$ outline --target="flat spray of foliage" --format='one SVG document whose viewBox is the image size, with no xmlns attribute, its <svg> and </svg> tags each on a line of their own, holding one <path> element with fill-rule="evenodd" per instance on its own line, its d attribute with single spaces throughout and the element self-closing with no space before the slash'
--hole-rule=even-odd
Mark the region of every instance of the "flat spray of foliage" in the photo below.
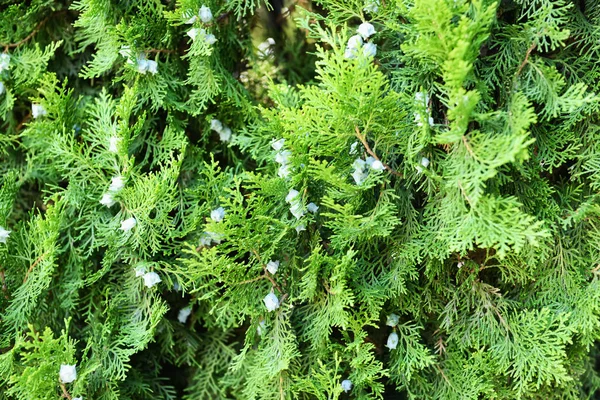
<svg viewBox="0 0 600 400">
<path fill-rule="evenodd" d="M 0 399 L 397 399 L 576 399 L 593 397 L 600 388 L 598 369 L 600 322 L 600 0 L 315 0 L 311 1 L 213 0 L 52 0 L 4 1 L 0 13 L 0 308 Z M 66 379 L 59 369 L 75 364 L 77 379 Z"/>
</svg>

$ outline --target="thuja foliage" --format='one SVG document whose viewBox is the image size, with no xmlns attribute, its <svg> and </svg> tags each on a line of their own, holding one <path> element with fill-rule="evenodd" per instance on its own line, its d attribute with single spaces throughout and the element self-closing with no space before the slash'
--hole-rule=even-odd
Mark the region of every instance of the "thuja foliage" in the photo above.
<svg viewBox="0 0 600 400">
<path fill-rule="evenodd" d="M 598 370 L 600 313 L 600 3 L 596 0 L 321 0 L 296 2 L 227 0 L 36 0 L 3 2 L 0 18 L 0 303 L 0 399 L 478 399 L 593 398 L 600 388 Z"/>
</svg>

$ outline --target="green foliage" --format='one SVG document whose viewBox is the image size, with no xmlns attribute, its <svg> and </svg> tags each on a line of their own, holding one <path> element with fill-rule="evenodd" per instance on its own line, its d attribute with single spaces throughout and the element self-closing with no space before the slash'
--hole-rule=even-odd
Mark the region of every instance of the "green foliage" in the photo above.
<svg viewBox="0 0 600 400">
<path fill-rule="evenodd" d="M 111 400 L 124 399 L 573 399 L 597 397 L 600 386 L 597 363 L 600 334 L 600 97 L 600 2 L 593 0 L 490 1 L 432 0 L 198 1 L 38 0 L 6 3 L 0 12 L 0 215 L 0 400 L 75 398 Z M 62 383 L 58 373 L 62 364 L 77 366 L 77 380 Z"/>
</svg>

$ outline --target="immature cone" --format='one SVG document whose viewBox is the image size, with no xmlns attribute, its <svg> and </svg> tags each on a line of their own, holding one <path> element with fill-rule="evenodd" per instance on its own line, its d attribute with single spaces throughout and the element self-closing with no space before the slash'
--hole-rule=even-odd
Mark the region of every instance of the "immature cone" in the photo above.
<svg viewBox="0 0 600 400">
<path fill-rule="evenodd" d="M 211 214 L 210 218 L 215 222 L 220 222 L 224 219 L 225 213 L 225 211 L 223 207 L 219 207 L 211 212 Z"/>
<path fill-rule="evenodd" d="M 9 69 L 10 59 L 11 58 L 9 54 L 5 53 L 1 53 L 3 54 L 0 54 L 0 73 L 4 71 Z"/>
<path fill-rule="evenodd" d="M 34 119 L 36 119 L 42 116 L 48 115 L 46 110 L 42 105 L 37 103 L 33 103 L 31 108 L 32 110 L 32 115 Z"/>
<path fill-rule="evenodd" d="M 293 189 L 291 189 L 285 199 L 285 201 L 291 204 L 291 203 L 299 194 L 299 192 L 297 190 Z"/>
<path fill-rule="evenodd" d="M 270 292 L 263 300 L 265 306 L 270 313 L 278 308 L 279 308 L 280 304 L 279 300 L 276 295 L 272 292 Z"/>
<path fill-rule="evenodd" d="M 114 136 L 109 139 L 109 151 L 113 153 L 117 153 L 118 151 L 118 146 L 121 139 L 120 137 Z"/>
<path fill-rule="evenodd" d="M 273 275 L 277 272 L 279 267 L 280 261 L 276 260 L 274 261 L 269 261 L 267 264 L 266 268 L 269 272 L 269 273 Z"/>
<path fill-rule="evenodd" d="M 283 139 L 276 140 L 271 143 L 272 148 L 276 151 L 280 151 L 283 147 L 285 143 L 285 139 L 281 138 Z"/>
<path fill-rule="evenodd" d="M 357 30 L 357 32 L 361 35 L 363 39 L 367 39 L 371 36 L 376 33 L 376 32 L 373 25 L 367 22 L 365 22 L 361 24 Z"/>
<path fill-rule="evenodd" d="M 111 194 L 109 193 L 105 193 L 100 201 L 100 204 L 105 205 L 105 206 L 110 208 L 111 207 L 115 204 L 115 202 Z"/>
<path fill-rule="evenodd" d="M 204 23 L 208 23 L 212 21 L 213 17 L 213 15 L 209 7 L 208 7 L 204 5 L 200 8 L 199 12 L 199 16 L 202 22 Z"/>
<path fill-rule="evenodd" d="M 380 172 L 384 170 L 385 168 L 382 162 L 378 160 L 375 160 L 370 166 L 373 170 L 378 171 Z"/>
<path fill-rule="evenodd" d="M 3 227 L 0 226 L 0 243 L 6 243 L 7 240 L 11 232 L 12 231 L 7 230 Z"/>
<path fill-rule="evenodd" d="M 344 379 L 341 383 L 342 390 L 344 390 L 344 392 L 348 392 L 352 389 L 353 385 L 351 381 L 352 380 L 347 379 L 345 381 Z"/>
<path fill-rule="evenodd" d="M 371 1 L 367 3 L 367 5 L 362 10 L 371 14 L 374 14 L 378 12 L 380 3 L 379 4 L 379 0 L 371 0 Z"/>
<path fill-rule="evenodd" d="M 376 44 L 372 43 L 366 43 L 363 47 L 363 55 L 364 55 L 369 58 L 371 58 L 375 56 L 377 51 L 377 47 Z"/>
<path fill-rule="evenodd" d="M 109 191 L 112 192 L 117 192 L 121 190 L 124 187 L 125 183 L 124 178 L 120 176 L 116 176 L 111 179 L 111 183 L 109 187 Z"/>
<path fill-rule="evenodd" d="M 185 324 L 188 318 L 192 311 L 190 307 L 186 307 L 186 308 L 181 309 L 178 314 L 178 321 L 183 324 Z"/>
<path fill-rule="evenodd" d="M 60 381 L 63 383 L 70 383 L 77 379 L 76 366 L 77 365 L 72 365 L 62 364 L 60 368 L 59 375 Z"/>
<path fill-rule="evenodd" d="M 161 278 L 160 277 L 157 273 L 153 272 L 150 272 L 143 275 L 144 283 L 146 287 L 150 288 L 157 284 L 157 283 L 161 282 Z"/>
<path fill-rule="evenodd" d="M 386 325 L 391 327 L 395 327 L 399 322 L 399 316 L 393 313 L 387 317 Z"/>
<path fill-rule="evenodd" d="M 131 218 L 125 220 L 121 222 L 121 226 L 120 228 L 123 232 L 127 232 L 131 230 L 135 226 L 137 222 L 135 218 L 131 217 Z"/>
<path fill-rule="evenodd" d="M 399 339 L 398 335 L 396 332 L 392 332 L 388 337 L 386 347 L 387 347 L 391 350 L 396 349 Z"/>
</svg>

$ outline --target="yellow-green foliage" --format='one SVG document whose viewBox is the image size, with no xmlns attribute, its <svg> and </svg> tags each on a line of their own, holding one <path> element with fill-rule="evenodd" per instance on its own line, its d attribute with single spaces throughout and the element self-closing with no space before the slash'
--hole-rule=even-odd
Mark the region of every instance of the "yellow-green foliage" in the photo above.
<svg viewBox="0 0 600 400">
<path fill-rule="evenodd" d="M 176 0 L 34 0 L 7 3 L 0 8 L 0 261 L 0 400 L 17 399 L 394 399 L 578 399 L 599 396 L 598 341 L 600 334 L 600 1 L 596 0 L 322 0 L 304 1 Z M 76 365 L 77 380 L 63 383 L 58 376 L 62 365 Z"/>
</svg>

